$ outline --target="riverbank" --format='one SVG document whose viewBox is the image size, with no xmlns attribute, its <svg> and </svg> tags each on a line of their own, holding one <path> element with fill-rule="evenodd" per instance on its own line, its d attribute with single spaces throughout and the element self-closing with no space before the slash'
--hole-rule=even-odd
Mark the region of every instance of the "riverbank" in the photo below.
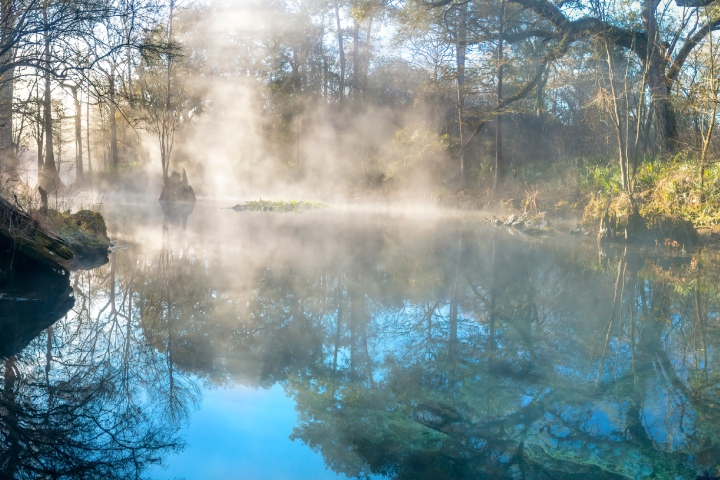
<svg viewBox="0 0 720 480">
<path fill-rule="evenodd" d="M 441 202 L 463 209 L 474 209 L 494 207 L 504 215 L 543 214 L 551 221 L 560 219 L 577 221 L 577 228 L 586 235 L 597 236 L 601 227 L 601 221 L 606 213 L 619 219 L 627 219 L 635 208 L 641 217 L 653 223 L 658 219 L 671 219 L 676 224 L 691 224 L 700 235 L 702 244 L 720 244 L 720 164 L 712 164 L 701 168 L 699 160 L 682 156 L 666 159 L 658 157 L 639 164 L 631 185 L 631 194 L 621 188 L 619 167 L 613 163 L 585 160 L 559 162 L 518 172 L 518 178 L 507 182 L 501 193 L 494 198 L 490 196 L 491 190 L 463 191 L 454 198 L 444 198 Z"/>
<path fill-rule="evenodd" d="M 40 189 L 40 203 L 19 189 L 21 196 L 14 192 L 5 192 L 4 196 L 0 196 L 0 242 L 2 246 L 2 269 L 30 268 L 39 265 L 55 270 L 73 270 L 94 268 L 107 262 L 110 243 L 103 215 L 98 211 L 84 207 L 73 214 L 71 207 L 63 211 L 48 208 L 47 192 Z"/>
</svg>

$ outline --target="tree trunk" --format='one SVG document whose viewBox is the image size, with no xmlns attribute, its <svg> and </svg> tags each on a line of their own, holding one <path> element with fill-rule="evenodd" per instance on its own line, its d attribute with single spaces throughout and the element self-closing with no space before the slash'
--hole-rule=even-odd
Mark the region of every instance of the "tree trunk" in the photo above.
<svg viewBox="0 0 720 480">
<path fill-rule="evenodd" d="M 13 143 L 12 112 L 14 88 L 14 69 L 13 67 L 0 75 L 0 166 L 13 170 L 17 160 Z M 2 0 L 0 15 L 0 41 L 4 45 L 9 44 L 14 33 L 13 29 L 15 21 L 13 7 L 13 2 L 10 0 Z M 5 65 L 11 63 L 14 59 L 14 49 L 9 49 L 0 59 L 0 64 Z"/>
<path fill-rule="evenodd" d="M 82 141 L 81 116 L 81 104 L 78 95 L 78 87 L 76 86 L 71 89 L 73 97 L 75 110 L 75 136 L 76 158 L 75 157 L 76 165 L 76 182 L 81 181 L 84 175 L 83 168 Z"/>
<path fill-rule="evenodd" d="M 13 140 L 12 117 L 12 109 L 14 89 L 14 69 L 11 69 L 0 75 L 0 165 L 5 169 L 13 170 L 16 162 Z M 5 63 L 10 60 L 4 58 L 0 58 L 0 63 Z"/>
<path fill-rule="evenodd" d="M 346 64 L 345 60 L 343 36 L 340 19 L 339 7 L 336 3 L 334 6 L 337 28 L 338 50 L 340 64 L 339 87 L 339 103 L 342 104 L 344 100 L 345 80 L 345 74 Z"/>
<path fill-rule="evenodd" d="M 541 117 L 545 110 L 545 88 L 547 84 L 548 80 L 549 73 L 546 71 L 543 75 L 540 81 L 537 86 L 537 89 L 535 103 L 535 114 L 537 117 Z"/>
<path fill-rule="evenodd" d="M 109 80 L 109 111 L 110 133 L 111 134 L 110 141 L 110 151 L 112 169 L 117 170 L 119 166 L 118 146 L 117 139 L 117 129 L 116 114 L 117 110 L 115 100 L 115 68 L 114 65 L 111 69 Z"/>
<path fill-rule="evenodd" d="M 670 84 L 665 74 L 666 60 L 666 47 L 660 43 L 657 20 L 657 10 L 660 0 L 645 0 L 642 5 L 642 20 L 648 40 L 646 58 L 641 59 L 647 72 L 647 82 L 649 87 L 662 149 L 668 152 L 674 152 L 678 147 L 678 135 L 675 114 L 670 101 Z"/>
<path fill-rule="evenodd" d="M 38 179 L 42 173 L 44 169 L 44 163 L 43 148 L 44 144 L 42 135 L 41 131 L 40 136 L 36 139 L 37 149 L 37 157 Z"/>
<path fill-rule="evenodd" d="M 359 26 L 356 20 L 354 21 L 353 38 L 353 59 L 352 90 L 352 98 L 355 100 L 359 100 L 361 96 L 360 94 L 359 87 L 360 52 L 359 45 Z"/>
<path fill-rule="evenodd" d="M 497 105 L 501 105 L 503 92 L 503 64 L 504 23 L 505 5 L 506 0 L 502 0 L 499 18 L 497 60 L 498 64 L 497 71 Z M 493 197 L 497 191 L 499 186 L 503 179 L 505 164 L 504 163 L 502 145 L 502 114 L 498 113 L 496 120 L 496 147 L 495 170 L 493 189 Z"/>
<path fill-rule="evenodd" d="M 173 57 L 169 55 L 167 63 L 166 100 L 165 110 L 162 121 L 160 144 L 164 186 L 169 184 L 169 167 L 172 144 L 173 126 L 170 119 L 172 108 L 171 102 L 172 86 L 172 71 Z M 168 19 L 168 29 L 167 41 L 170 45 L 173 40 L 173 15 L 175 4 L 175 0 L 170 0 L 170 9 Z"/>
<path fill-rule="evenodd" d="M 37 111 L 36 141 L 37 149 L 37 166 L 38 182 L 39 184 L 44 168 L 44 156 L 43 151 L 44 143 L 43 139 L 44 135 L 44 124 L 42 114 L 42 107 L 39 98 L 39 82 L 36 83 Z"/>
<path fill-rule="evenodd" d="M 457 78 L 456 82 L 457 86 L 457 112 L 458 130 L 460 149 L 460 190 L 464 189 L 465 185 L 465 163 L 464 132 L 464 94 L 465 72 L 467 41 L 467 3 L 465 2 L 458 6 L 458 20 L 456 36 L 456 60 Z"/>
<path fill-rule="evenodd" d="M 660 139 L 660 145 L 661 149 L 667 152 L 674 152 L 679 148 L 678 139 L 678 133 L 675 112 L 671 104 L 670 97 L 670 91 L 664 75 L 659 61 L 652 61 L 648 67 L 648 83 L 650 90 L 655 119 Z"/>
<path fill-rule="evenodd" d="M 323 62 L 323 97 L 326 103 L 328 100 L 328 77 L 329 69 L 328 65 L 327 58 L 323 52 L 322 58 Z"/>
<path fill-rule="evenodd" d="M 621 184 L 623 191 L 630 191 L 628 171 L 627 146 L 627 122 L 623 126 L 623 120 L 619 107 L 620 97 L 616 91 L 614 77 L 614 66 L 610 49 L 607 43 L 605 45 L 607 57 L 608 73 L 608 79 L 610 87 L 613 109 L 611 113 L 616 134 L 619 152 L 619 160 L 621 176 Z M 626 97 L 628 93 L 626 89 L 623 93 Z"/>
<path fill-rule="evenodd" d="M 705 169 L 709 149 L 711 142 L 716 121 L 718 106 L 717 100 L 719 91 L 717 84 L 716 71 L 716 55 L 717 51 L 714 47 L 712 34 L 709 38 L 709 47 L 710 53 L 708 82 L 710 89 L 710 98 L 712 105 L 712 110 L 708 119 L 709 125 L 706 133 L 704 126 L 704 117 L 701 126 L 701 133 L 702 143 L 700 159 L 700 179 L 701 201 L 704 201 L 705 198 L 703 190 L 705 185 L 704 181 Z"/>
<path fill-rule="evenodd" d="M 88 154 L 87 152 L 88 162 L 88 174 L 92 177 L 92 169 L 90 135 L 90 128 L 91 123 L 90 110 L 90 91 L 88 87 L 87 97 L 86 110 L 86 117 L 87 127 L 86 131 L 87 145 Z"/>
<path fill-rule="evenodd" d="M 60 185 L 60 180 L 55 161 L 52 121 L 51 73 L 50 75 L 51 63 L 49 25 L 47 15 L 47 8 L 48 2 L 46 1 L 43 11 L 44 29 L 44 61 L 46 70 L 44 74 L 44 101 L 43 105 L 44 113 L 43 117 L 45 134 L 45 156 L 41 182 L 46 190 L 55 192 Z"/>
<path fill-rule="evenodd" d="M 364 57 L 363 68 L 361 74 L 360 87 L 364 95 L 367 90 L 368 80 L 368 76 L 370 65 L 370 61 L 371 53 L 370 49 L 371 43 L 371 35 L 372 31 L 373 19 L 372 14 L 368 20 L 364 49 Z"/>
</svg>

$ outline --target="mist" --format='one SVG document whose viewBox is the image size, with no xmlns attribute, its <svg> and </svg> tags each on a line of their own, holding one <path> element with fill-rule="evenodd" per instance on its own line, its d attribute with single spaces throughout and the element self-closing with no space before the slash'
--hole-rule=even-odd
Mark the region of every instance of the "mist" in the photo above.
<svg viewBox="0 0 720 480">
<path fill-rule="evenodd" d="M 266 198 L 297 198 L 321 200 L 333 203 L 363 200 L 382 201 L 407 197 L 429 201 L 433 190 L 438 187 L 437 174 L 449 164 L 446 141 L 442 139 L 429 106 L 409 98 L 392 98 L 394 85 L 379 84 L 388 80 L 388 71 L 379 81 L 373 77 L 374 69 L 400 59 L 388 49 L 389 45 L 362 45 L 364 85 L 346 85 L 342 96 L 330 79 L 334 65 L 299 65 L 298 55 L 308 55 L 307 49 L 324 49 L 331 53 L 337 40 L 328 15 L 311 25 L 311 14 L 293 11 L 293 6 L 245 1 L 231 4 L 214 3 L 178 11 L 173 33 L 183 52 L 177 63 L 179 90 L 191 100 L 192 108 L 184 114 L 175 135 L 171 164 L 172 171 L 185 169 L 198 195 L 231 199 Z M 148 154 L 147 175 L 158 177 L 159 153 L 156 139 L 142 132 L 142 146 Z M 418 88 L 422 81 L 419 73 L 406 66 L 415 78 L 410 79 Z M 316 35 L 315 44 L 307 45 L 308 31 Z M 380 20 L 375 35 L 382 36 L 384 25 Z M 352 19 L 342 18 L 349 25 Z"/>
<path fill-rule="evenodd" d="M 631 2 L 528 0 L 199 0 L 12 0 L 0 12 L 0 478 L 118 478 L 501 479 L 720 478 L 719 394 L 714 370 L 719 344 L 720 145 L 716 127 L 720 119 L 720 13 L 714 0 L 639 0 Z"/>
</svg>

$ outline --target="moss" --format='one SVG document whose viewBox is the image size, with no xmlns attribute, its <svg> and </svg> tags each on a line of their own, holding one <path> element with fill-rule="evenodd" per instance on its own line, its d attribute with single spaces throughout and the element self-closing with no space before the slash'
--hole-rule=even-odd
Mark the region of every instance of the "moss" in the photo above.
<svg viewBox="0 0 720 480">
<path fill-rule="evenodd" d="M 102 239 L 109 241 L 107 234 L 107 229 L 102 214 L 96 211 L 86 210 L 82 210 L 70 216 L 70 217 L 80 229 L 93 234 Z"/>
<path fill-rule="evenodd" d="M 307 210 L 311 210 L 324 208 L 327 206 L 321 203 L 295 200 L 287 201 L 280 200 L 276 201 L 264 200 L 260 197 L 259 201 L 250 201 L 236 205 L 233 209 L 237 211 L 260 211 L 283 212 L 292 212 L 299 213 Z"/>
<path fill-rule="evenodd" d="M 54 269 L 59 268 L 69 270 L 72 265 L 74 254 L 67 242 L 52 231 L 46 228 L 35 219 L 16 205 L 0 197 L 0 241 L 12 245 L 12 250 L 32 259 L 41 264 Z"/>
<path fill-rule="evenodd" d="M 52 232 L 67 243 L 70 249 L 76 255 L 75 267 L 86 268 L 104 263 L 107 257 L 107 253 L 111 243 L 107 235 L 107 229 L 103 216 L 99 212 L 88 210 L 82 210 L 74 214 L 52 210 L 48 210 L 47 214 L 43 215 L 38 212 L 34 212 L 33 216 L 44 228 Z"/>
</svg>

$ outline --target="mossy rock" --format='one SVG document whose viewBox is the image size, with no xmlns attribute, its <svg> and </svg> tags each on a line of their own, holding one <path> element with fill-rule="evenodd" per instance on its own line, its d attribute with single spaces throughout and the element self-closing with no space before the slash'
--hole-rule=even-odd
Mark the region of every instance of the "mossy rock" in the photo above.
<svg viewBox="0 0 720 480">
<path fill-rule="evenodd" d="M 80 228 L 97 236 L 101 239 L 105 240 L 109 242 L 106 225 L 103 216 L 98 211 L 82 210 L 70 216 L 71 220 Z"/>
<path fill-rule="evenodd" d="M 1 249 L 10 255 L 10 265 L 15 265 L 15 253 L 19 254 L 18 259 L 21 264 L 24 258 L 52 269 L 70 270 L 75 255 L 65 240 L 18 206 L 0 197 L 0 243 L 9 248 Z"/>
<path fill-rule="evenodd" d="M 107 261 L 109 248 L 111 243 L 107 235 L 107 229 L 103 216 L 98 212 L 87 210 L 82 210 L 74 214 L 65 213 L 54 210 L 48 210 L 47 214 L 43 215 L 36 214 L 41 222 L 45 224 L 49 230 L 54 232 L 66 242 L 75 255 L 73 269 L 89 269 L 103 264 Z"/>
</svg>

